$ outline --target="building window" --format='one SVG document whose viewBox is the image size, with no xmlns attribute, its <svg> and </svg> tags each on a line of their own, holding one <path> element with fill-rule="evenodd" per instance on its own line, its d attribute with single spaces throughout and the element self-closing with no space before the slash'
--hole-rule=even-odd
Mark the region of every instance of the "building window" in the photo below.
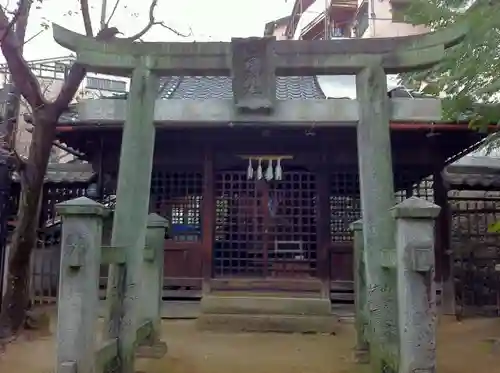
<svg viewBox="0 0 500 373">
<path fill-rule="evenodd" d="M 362 37 L 365 32 L 368 28 L 369 24 L 369 22 L 368 1 L 363 1 L 359 8 L 354 21 L 354 33 L 356 37 Z"/>
<path fill-rule="evenodd" d="M 392 5 L 392 20 L 393 22 L 404 23 L 410 23 L 407 16 L 409 5 L 408 3 L 397 3 L 393 2 Z"/>
<path fill-rule="evenodd" d="M 350 35 L 349 31 L 347 27 L 332 27 L 331 32 L 330 38 L 341 38 L 350 37 Z"/>
</svg>

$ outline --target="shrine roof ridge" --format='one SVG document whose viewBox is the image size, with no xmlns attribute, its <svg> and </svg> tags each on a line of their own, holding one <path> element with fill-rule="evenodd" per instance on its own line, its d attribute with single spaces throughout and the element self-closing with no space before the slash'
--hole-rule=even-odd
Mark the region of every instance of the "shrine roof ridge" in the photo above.
<svg viewBox="0 0 500 373">
<path fill-rule="evenodd" d="M 273 60 L 277 75 L 353 74 L 372 62 L 381 62 L 388 73 L 395 73 L 409 70 L 426 68 L 438 62 L 443 57 L 445 49 L 461 41 L 467 32 L 467 25 L 457 24 L 445 29 L 425 34 L 402 37 L 311 41 L 290 40 L 286 41 L 276 41 L 274 37 L 258 38 L 254 39 L 267 39 L 272 42 Z M 162 71 L 170 75 L 231 75 L 232 42 L 130 42 L 118 38 L 107 41 L 102 41 L 79 34 L 54 24 L 53 29 L 54 38 L 60 45 L 77 52 L 77 61 L 87 66 L 90 71 L 119 74 L 126 76 L 130 74 L 130 70 L 140 63 L 146 64 L 153 70 Z"/>
</svg>

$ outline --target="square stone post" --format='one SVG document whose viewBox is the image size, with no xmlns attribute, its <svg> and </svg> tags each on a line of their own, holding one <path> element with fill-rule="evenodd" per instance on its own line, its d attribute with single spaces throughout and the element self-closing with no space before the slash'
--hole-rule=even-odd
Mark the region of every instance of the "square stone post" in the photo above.
<svg viewBox="0 0 500 373">
<path fill-rule="evenodd" d="M 364 243 L 364 261 L 366 268 L 366 279 L 370 345 L 370 360 L 373 373 L 391 372 L 396 369 L 398 357 L 397 345 L 398 341 L 396 292 L 396 277 L 394 268 L 385 264 L 385 256 L 395 249 L 394 234 L 394 221 L 389 211 L 394 205 L 394 189 L 389 119 L 390 109 L 387 94 L 387 78 L 381 64 L 373 64 L 360 71 L 356 77 L 356 89 L 359 106 L 359 122 L 357 128 L 357 142 Z"/>
<path fill-rule="evenodd" d="M 167 220 L 156 213 L 151 213 L 148 217 L 146 237 L 146 255 L 144 259 L 141 280 L 142 288 L 140 296 L 140 316 L 142 321 L 151 321 L 153 328 L 152 333 L 149 340 L 145 341 L 145 346 L 140 346 L 136 354 L 141 357 L 152 357 L 157 358 L 163 356 L 166 352 L 166 344 L 160 341 L 161 333 L 161 313 L 163 282 L 164 251 L 165 235 L 165 231 L 167 227 Z"/>
<path fill-rule="evenodd" d="M 369 353 L 367 309 L 366 298 L 366 272 L 363 255 L 363 231 L 362 220 L 357 221 L 352 223 L 350 228 L 354 233 L 354 266 L 353 270 L 354 278 L 355 325 L 356 331 L 356 337 L 355 358 L 357 362 L 363 364 L 369 362 Z"/>
<path fill-rule="evenodd" d="M 140 308 L 141 274 L 145 249 L 146 229 L 149 206 L 151 177 L 155 139 L 154 114 L 155 102 L 157 97 L 158 79 L 150 68 L 154 61 L 148 55 L 138 59 L 138 66 L 133 70 L 129 96 L 127 100 L 127 115 L 123 130 L 117 188 L 117 202 L 114 215 L 111 246 L 124 251 L 125 264 L 110 264 L 107 292 L 108 308 L 106 338 L 118 338 L 118 360 L 120 364 L 118 373 L 134 373 L 134 368 L 136 341 L 136 333 L 139 326 Z"/>
<path fill-rule="evenodd" d="M 434 280 L 435 266 L 434 243 L 434 223 L 440 212 L 440 207 L 423 199 L 412 197 L 395 206 L 392 210 L 392 214 L 396 220 L 396 239 L 398 275 L 398 294 L 400 350 L 399 373 L 434 373 L 436 369 L 436 322 L 437 318 L 436 305 L 436 288 Z"/>
<path fill-rule="evenodd" d="M 57 358 L 56 373 L 95 373 L 95 357 L 98 309 L 99 271 L 101 258 L 102 221 L 105 210 L 104 206 L 85 197 L 80 197 L 75 199 L 60 203 L 56 207 L 58 212 L 62 217 L 62 236 L 59 287 L 58 294 L 57 341 Z"/>
</svg>

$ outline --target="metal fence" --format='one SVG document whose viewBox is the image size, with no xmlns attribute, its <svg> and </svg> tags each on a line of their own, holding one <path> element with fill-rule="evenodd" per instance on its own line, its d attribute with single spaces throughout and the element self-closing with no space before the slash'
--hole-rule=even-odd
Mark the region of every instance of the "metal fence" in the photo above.
<svg viewBox="0 0 500 373">
<path fill-rule="evenodd" d="M 488 232 L 489 225 L 500 220 L 500 192 L 494 191 L 476 191 L 456 190 L 450 192 L 449 199 L 451 218 L 451 247 L 453 254 L 453 269 L 455 289 L 455 298 L 457 313 L 461 315 L 500 315 L 500 234 Z"/>
</svg>

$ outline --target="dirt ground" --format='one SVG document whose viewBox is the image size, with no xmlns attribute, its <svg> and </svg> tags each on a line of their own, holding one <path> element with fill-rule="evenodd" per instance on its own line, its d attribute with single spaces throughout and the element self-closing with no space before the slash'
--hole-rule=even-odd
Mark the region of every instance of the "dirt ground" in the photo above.
<svg viewBox="0 0 500 373">
<path fill-rule="evenodd" d="M 335 336 L 316 335 L 254 334 L 225 334 L 202 332 L 197 331 L 193 321 L 164 321 L 163 326 L 164 339 L 168 343 L 169 352 L 162 360 L 139 361 L 136 370 L 147 373 L 272 373 L 358 373 L 366 371 L 352 362 L 352 348 L 354 341 L 353 325 L 343 325 L 339 334 Z M 500 373 L 500 346 L 494 347 L 487 339 L 496 336 L 500 337 L 500 318 L 495 319 L 470 319 L 458 324 L 454 319 L 442 319 L 439 326 L 438 347 L 438 373 Z M 40 336 L 28 335 L 10 344 L 4 353 L 0 353 L 0 372 L 45 373 L 53 373 L 54 351 L 54 336 Z"/>
</svg>

